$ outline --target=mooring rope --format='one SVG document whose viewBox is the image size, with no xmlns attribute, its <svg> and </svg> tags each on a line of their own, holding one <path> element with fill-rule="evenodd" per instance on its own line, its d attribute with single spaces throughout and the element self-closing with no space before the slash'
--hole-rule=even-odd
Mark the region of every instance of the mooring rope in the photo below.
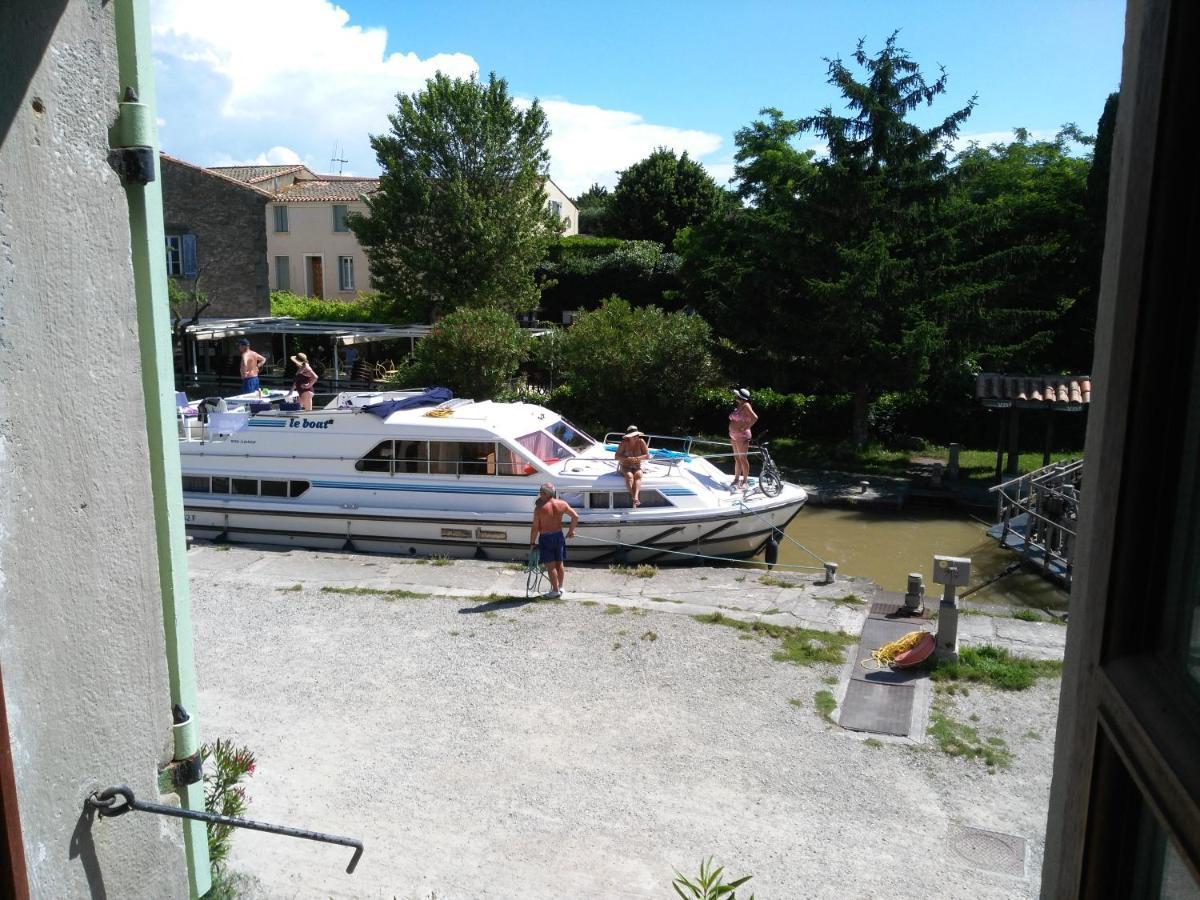
<svg viewBox="0 0 1200 900">
<path fill-rule="evenodd" d="M 610 540 L 578 533 L 577 538 L 623 547 L 646 550 L 656 553 L 662 553 L 730 563 L 747 563 L 759 565 L 769 565 L 763 561 L 740 559 L 665 549 L 651 546 Z M 823 567 L 809 566 L 794 564 L 773 564 L 772 568 L 785 569 L 798 569 L 812 571 L 823 571 Z"/>
<path fill-rule="evenodd" d="M 773 525 L 773 529 L 787 540 L 817 560 L 822 564 L 823 569 L 827 562 L 817 554 L 793 538 L 785 532 L 780 530 Z M 751 514 L 761 519 L 763 517 L 745 504 L 743 500 L 734 500 L 737 504 Z M 769 520 L 764 520 L 771 524 Z M 816 568 L 814 567 L 805 567 L 808 568 Z"/>
</svg>

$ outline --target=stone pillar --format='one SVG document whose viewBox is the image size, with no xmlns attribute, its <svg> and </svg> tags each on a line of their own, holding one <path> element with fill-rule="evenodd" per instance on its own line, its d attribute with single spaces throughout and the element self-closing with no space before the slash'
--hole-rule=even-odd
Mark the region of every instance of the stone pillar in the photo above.
<svg viewBox="0 0 1200 900">
<path fill-rule="evenodd" d="M 960 445 L 952 442 L 949 446 L 949 458 L 945 476 L 951 480 L 957 480 L 959 476 L 959 459 Z"/>
</svg>

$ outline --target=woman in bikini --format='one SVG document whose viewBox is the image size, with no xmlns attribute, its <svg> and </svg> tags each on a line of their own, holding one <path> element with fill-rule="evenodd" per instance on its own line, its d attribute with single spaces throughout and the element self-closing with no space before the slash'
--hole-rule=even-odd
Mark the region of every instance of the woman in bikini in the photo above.
<svg viewBox="0 0 1200 900">
<path fill-rule="evenodd" d="M 737 490 L 739 486 L 744 490 L 748 489 L 749 463 L 747 454 L 751 437 L 751 429 L 759 419 L 750 404 L 750 392 L 745 387 L 734 390 L 736 406 L 729 416 L 729 434 L 733 449 L 735 464 L 735 472 L 731 490 Z"/>
<path fill-rule="evenodd" d="M 624 477 L 634 508 L 640 506 L 640 485 L 642 477 L 642 460 L 649 460 L 649 451 L 643 434 L 632 424 L 626 431 L 615 453 L 619 469 Z"/>
</svg>

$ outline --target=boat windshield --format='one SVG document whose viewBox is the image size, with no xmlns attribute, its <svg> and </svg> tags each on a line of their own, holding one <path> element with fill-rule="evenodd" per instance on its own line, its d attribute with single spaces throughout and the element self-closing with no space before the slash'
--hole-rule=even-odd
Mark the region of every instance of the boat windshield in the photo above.
<svg viewBox="0 0 1200 900">
<path fill-rule="evenodd" d="M 565 420 L 559 420 L 544 430 L 518 437 L 517 442 L 543 462 L 550 463 L 576 456 L 578 451 L 584 450 L 594 443 L 593 439 Z"/>
<path fill-rule="evenodd" d="M 586 449 L 595 444 L 595 440 L 566 420 L 561 419 L 546 429 L 553 437 L 577 453 Z"/>
</svg>

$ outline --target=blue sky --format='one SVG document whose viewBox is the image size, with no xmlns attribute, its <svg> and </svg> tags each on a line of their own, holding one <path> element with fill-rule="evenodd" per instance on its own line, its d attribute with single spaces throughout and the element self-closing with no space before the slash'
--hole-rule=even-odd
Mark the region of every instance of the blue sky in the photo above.
<svg viewBox="0 0 1200 900">
<path fill-rule="evenodd" d="M 1124 7 L 1113 0 L 858 2 L 683 2 L 523 3 L 348 0 L 336 5 L 325 0 L 152 0 L 161 143 L 166 151 L 201 164 L 301 161 L 327 172 L 335 143 L 342 147 L 346 173 L 377 174 L 367 135 L 385 130 L 396 92 L 416 90 L 438 68 L 455 75 L 493 71 L 507 79 L 514 96 L 542 101 L 553 129 L 551 175 L 572 195 L 596 181 L 612 185 L 619 171 L 660 145 L 688 151 L 722 181 L 731 176 L 734 133 L 769 105 L 797 118 L 839 99 L 827 82 L 825 56 L 849 58 L 860 36 L 874 52 L 892 31 L 930 78 L 944 65 L 950 77 L 948 93 L 919 119 L 943 116 L 975 94 L 979 105 L 962 131 L 987 143 L 1020 126 L 1046 136 L 1068 121 L 1092 132 L 1107 94 L 1119 86 Z"/>
</svg>

